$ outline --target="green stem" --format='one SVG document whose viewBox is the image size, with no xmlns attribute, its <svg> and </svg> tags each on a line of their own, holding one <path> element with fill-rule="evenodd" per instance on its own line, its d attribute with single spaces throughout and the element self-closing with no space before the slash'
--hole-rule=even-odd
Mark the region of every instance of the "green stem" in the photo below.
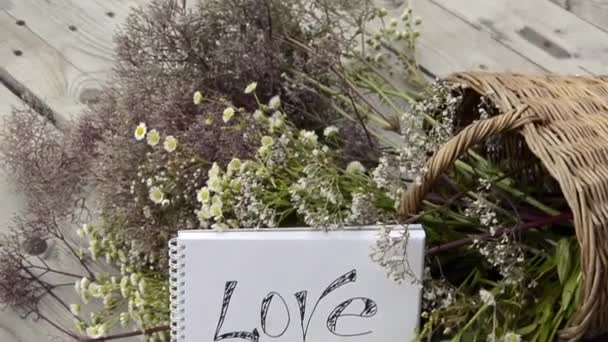
<svg viewBox="0 0 608 342">
<path fill-rule="evenodd" d="M 371 81 L 360 75 L 358 75 L 358 77 L 361 81 L 365 83 L 374 90 L 377 95 L 381 97 L 386 104 L 394 110 L 397 115 L 400 115 L 403 111 L 402 109 L 398 108 L 394 102 L 377 86 Z"/>
<path fill-rule="evenodd" d="M 469 328 L 470 328 L 475 321 L 475 320 L 479 318 L 484 311 L 489 307 L 487 304 L 484 304 L 477 312 L 469 321 L 459 332 L 458 335 L 452 340 L 455 341 L 460 340 L 461 337 L 463 332 L 464 332 Z"/>
</svg>

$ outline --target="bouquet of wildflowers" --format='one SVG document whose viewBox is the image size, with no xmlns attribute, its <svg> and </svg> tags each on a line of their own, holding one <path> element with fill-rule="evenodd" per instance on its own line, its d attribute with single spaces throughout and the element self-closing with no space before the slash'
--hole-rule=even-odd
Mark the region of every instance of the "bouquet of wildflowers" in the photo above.
<svg viewBox="0 0 608 342">
<path fill-rule="evenodd" d="M 135 11 L 118 37 L 118 62 L 115 81 L 82 118 L 62 132 L 30 109 L 19 110 L 5 122 L 1 145 L 4 165 L 15 174 L 17 184 L 28 202 L 0 250 L 0 301 L 26 316 L 34 315 L 72 338 L 86 341 L 144 335 L 148 341 L 168 340 L 169 310 L 167 243 L 180 229 L 226 229 L 305 226 L 336 230 L 348 225 L 390 225 L 398 222 L 396 211 L 403 189 L 425 175 L 427 158 L 456 133 L 463 101 L 462 87 L 440 81 L 430 85 L 423 79 L 413 58 L 421 22 L 408 8 L 397 13 L 369 6 L 367 2 L 329 4 L 321 1 L 280 4 L 259 0 L 209 1 L 186 13 L 172 1 L 162 0 Z M 404 223 L 419 222 L 425 227 L 428 243 L 419 338 L 425 340 L 549 341 L 568 322 L 576 307 L 580 268 L 565 203 L 542 187 L 520 181 L 525 177 L 485 157 L 481 150 L 471 150 L 442 180 L 442 185 L 427 197 L 421 212 Z M 402 247 L 408 239 L 389 239 L 387 229 L 381 229 L 377 243 L 370 249 L 370 257 L 385 267 L 389 277 L 400 282 L 408 272 L 407 256 L 387 258 L 389 249 Z M 43 297 L 59 303 L 76 327 L 66 327 L 44 311 Z M 63 257 L 74 262 L 52 264 L 43 251 L 55 242 Z M 483 116 L 495 110 L 483 99 L 477 109 Z M 70 295 L 62 296 L 59 290 L 70 288 Z"/>
</svg>

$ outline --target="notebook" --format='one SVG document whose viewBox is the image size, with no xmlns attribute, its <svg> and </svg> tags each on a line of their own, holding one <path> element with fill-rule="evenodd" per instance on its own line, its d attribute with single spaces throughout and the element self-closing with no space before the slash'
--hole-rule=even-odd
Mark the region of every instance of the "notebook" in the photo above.
<svg viewBox="0 0 608 342">
<path fill-rule="evenodd" d="M 300 229 L 234 230 L 225 232 L 203 231 L 181 231 L 171 244 L 171 298 L 172 342 L 211 342 L 218 341 L 241 342 L 344 342 L 411 341 L 415 339 L 419 315 L 421 290 L 420 279 L 423 270 L 424 250 L 424 233 L 420 226 L 414 225 L 408 227 L 407 251 L 408 269 L 411 273 L 401 284 L 388 278 L 386 269 L 370 259 L 371 246 L 377 241 L 378 230 L 371 227 L 350 228 L 346 230 L 326 231 Z M 403 233 L 403 227 L 395 227 L 392 233 L 396 237 Z"/>
</svg>

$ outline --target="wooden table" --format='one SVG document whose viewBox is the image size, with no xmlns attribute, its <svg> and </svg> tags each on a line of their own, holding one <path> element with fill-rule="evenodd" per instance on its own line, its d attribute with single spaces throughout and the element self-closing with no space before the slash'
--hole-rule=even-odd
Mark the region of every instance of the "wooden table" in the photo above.
<svg viewBox="0 0 608 342">
<path fill-rule="evenodd" d="M 455 71 L 478 70 L 532 72 L 538 73 L 549 72 L 576 74 L 608 74 L 608 0 L 487 0 L 481 1 L 459 0 L 413 0 L 414 13 L 423 19 L 422 34 L 417 52 L 420 63 L 430 76 L 442 76 Z M 0 0 L 0 117 L 9 114 L 11 106 L 19 104 L 19 96 L 25 93 L 35 96 L 41 105 L 53 112 L 60 126 L 81 112 L 87 100 L 100 89 L 108 78 L 114 58 L 112 36 L 117 26 L 125 20 L 131 6 L 143 4 L 144 0 Z M 0 313 L 0 342 L 38 342 L 60 335 L 46 326 L 21 319 L 9 310 Z M 22 201 L 11 187 L 9 175 L 0 173 L 0 229 L 5 229 L 10 215 L 19 209 Z M 398 16 L 403 12 L 404 0 L 375 0 L 393 15 Z M 72 322 L 67 316 L 66 325 Z"/>
</svg>

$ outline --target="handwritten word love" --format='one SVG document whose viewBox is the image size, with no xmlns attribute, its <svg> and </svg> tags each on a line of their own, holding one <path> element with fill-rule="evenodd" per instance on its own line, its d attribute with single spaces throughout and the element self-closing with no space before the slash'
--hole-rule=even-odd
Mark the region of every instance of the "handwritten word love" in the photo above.
<svg viewBox="0 0 608 342">
<path fill-rule="evenodd" d="M 271 291 L 262 299 L 260 307 L 260 324 L 261 330 L 267 337 L 276 338 L 283 336 L 290 326 L 291 321 L 291 317 L 287 303 L 283 297 L 277 292 Z M 337 336 L 344 337 L 360 336 L 372 333 L 372 331 L 368 331 L 352 334 L 341 333 L 337 331 L 337 324 L 341 317 L 354 317 L 369 318 L 374 316 L 377 312 L 377 305 L 373 300 L 363 297 L 354 297 L 346 300 L 336 306 L 327 317 L 326 325 L 329 332 Z M 334 281 L 325 289 L 315 303 L 307 319 L 306 318 L 306 308 L 308 293 L 307 291 L 299 291 L 294 294 L 298 306 L 300 325 L 302 332 L 302 341 L 306 342 L 306 338 L 309 330 L 311 320 L 320 302 L 331 293 L 343 286 L 347 284 L 356 282 L 357 270 L 351 270 Z M 238 284 L 238 281 L 227 281 L 225 287 L 223 301 L 221 310 L 213 341 L 220 341 L 228 339 L 240 339 L 252 342 L 258 342 L 260 337 L 257 327 L 251 331 L 238 331 L 221 333 L 222 327 L 226 320 L 231 299 Z M 282 331 L 273 333 L 268 331 L 267 326 L 267 321 L 270 305 L 275 300 L 279 300 L 286 310 L 287 314 L 287 319 Z M 345 314 L 346 309 L 355 302 L 359 302 L 363 304 L 363 308 L 359 314 Z"/>
</svg>

